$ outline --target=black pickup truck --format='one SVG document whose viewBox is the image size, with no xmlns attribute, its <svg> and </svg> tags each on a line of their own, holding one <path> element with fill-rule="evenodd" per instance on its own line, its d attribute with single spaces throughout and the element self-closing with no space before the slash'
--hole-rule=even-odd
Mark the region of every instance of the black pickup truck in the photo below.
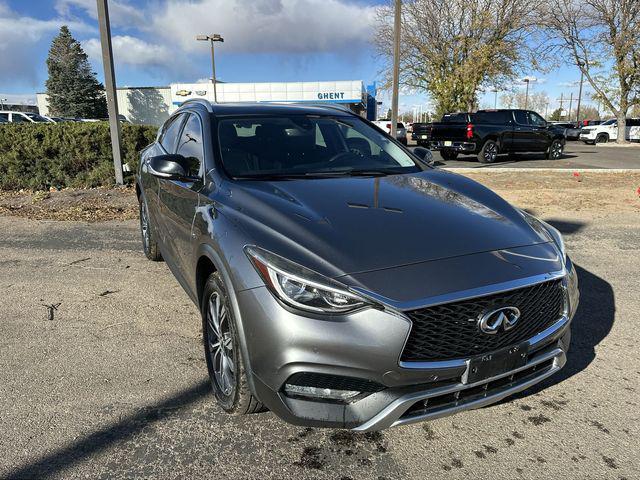
<svg viewBox="0 0 640 480">
<path fill-rule="evenodd" d="M 440 151 L 444 160 L 453 160 L 460 154 L 475 154 L 481 163 L 493 163 L 499 154 L 504 153 L 512 154 L 518 152 L 544 152 L 547 159 L 559 159 L 562 155 L 565 143 L 564 129 L 547 122 L 538 113 L 527 110 L 498 109 L 500 110 L 480 110 L 474 113 L 460 113 L 445 115 L 441 122 L 431 124 L 428 135 L 429 147 Z"/>
</svg>

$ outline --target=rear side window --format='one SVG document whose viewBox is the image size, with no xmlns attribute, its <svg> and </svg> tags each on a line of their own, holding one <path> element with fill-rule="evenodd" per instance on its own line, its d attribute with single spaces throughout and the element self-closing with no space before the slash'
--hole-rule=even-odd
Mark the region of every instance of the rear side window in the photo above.
<svg viewBox="0 0 640 480">
<path fill-rule="evenodd" d="M 527 112 L 518 110 L 517 110 L 513 112 L 516 123 L 523 125 L 529 125 Z"/>
<path fill-rule="evenodd" d="M 627 128 L 628 127 L 640 126 L 640 119 L 627 119 L 626 124 Z"/>
<path fill-rule="evenodd" d="M 184 119 L 184 115 L 180 114 L 168 120 L 164 125 L 160 140 L 160 143 L 167 153 L 175 153 L 176 142 L 180 129 L 182 123 Z"/>
<path fill-rule="evenodd" d="M 474 114 L 472 119 L 474 123 L 483 124 L 505 124 L 511 121 L 511 117 L 510 112 L 506 111 L 479 111 Z"/>
<path fill-rule="evenodd" d="M 441 122 L 446 123 L 463 123 L 468 121 L 466 113 L 454 113 L 450 114 L 446 114 L 442 116 Z"/>
<path fill-rule="evenodd" d="M 189 162 L 189 175 L 194 177 L 199 175 L 201 166 L 203 162 L 203 155 L 202 128 L 199 118 L 194 114 L 190 114 L 186 122 L 178 143 L 177 149 L 176 153 L 185 157 Z"/>
<path fill-rule="evenodd" d="M 14 113 L 12 115 L 12 122 L 17 123 L 21 123 L 28 122 L 28 120 L 20 114 Z"/>
<path fill-rule="evenodd" d="M 0 122 L 8 122 L 8 114 L 6 113 L 0 113 Z"/>
</svg>

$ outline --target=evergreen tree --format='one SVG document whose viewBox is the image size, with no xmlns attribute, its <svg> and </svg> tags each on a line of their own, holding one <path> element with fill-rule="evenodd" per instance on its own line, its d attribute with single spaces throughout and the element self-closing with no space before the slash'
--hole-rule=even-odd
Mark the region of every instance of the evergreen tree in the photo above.
<svg viewBox="0 0 640 480">
<path fill-rule="evenodd" d="M 61 116 L 91 118 L 107 118 L 107 108 L 103 85 L 97 80 L 96 75 L 91 69 L 88 59 L 79 42 L 73 38 L 67 26 L 61 26 L 59 35 L 53 39 L 47 60 L 47 64 L 49 77 L 46 82 L 46 89 L 49 101 L 49 110 L 52 115 Z"/>
</svg>

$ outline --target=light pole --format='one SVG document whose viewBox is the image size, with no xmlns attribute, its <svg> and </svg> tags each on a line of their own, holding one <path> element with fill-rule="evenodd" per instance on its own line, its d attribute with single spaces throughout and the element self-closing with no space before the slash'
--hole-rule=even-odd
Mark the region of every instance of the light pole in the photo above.
<svg viewBox="0 0 640 480">
<path fill-rule="evenodd" d="M 401 0 L 395 0 L 393 48 L 393 75 L 392 94 L 391 117 L 391 124 L 390 135 L 394 138 L 396 138 L 396 131 L 398 115 L 399 80 L 399 68 L 400 46 L 401 11 Z"/>
<path fill-rule="evenodd" d="M 124 184 L 122 164 L 121 139 L 120 123 L 118 119 L 118 109 L 115 74 L 113 61 L 111 35 L 108 5 L 108 0 L 97 0 L 97 11 L 101 42 L 102 58 L 104 71 L 105 87 L 110 129 L 115 176 L 116 184 L 120 185 Z"/>
<path fill-rule="evenodd" d="M 529 84 L 530 80 L 528 77 L 523 79 L 526 84 L 526 89 L 525 104 L 524 108 L 526 111 L 528 104 L 528 96 Z"/>
<path fill-rule="evenodd" d="M 224 42 L 223 37 L 219 34 L 211 34 L 209 35 L 197 35 L 195 40 L 202 41 L 210 41 L 211 49 L 212 73 L 212 79 L 214 90 L 214 102 L 217 103 L 217 89 L 216 84 L 217 84 L 215 68 L 214 42 Z"/>
<path fill-rule="evenodd" d="M 583 84 L 584 73 L 583 68 L 586 64 L 580 60 L 577 64 L 580 69 L 581 73 L 581 76 L 579 88 L 579 93 L 577 106 L 576 121 L 577 122 L 581 121 L 579 117 L 580 115 L 581 99 Z"/>
<path fill-rule="evenodd" d="M 495 96 L 494 99 L 494 109 L 497 109 L 497 101 L 498 95 L 497 97 L 498 91 L 499 90 L 495 87 L 490 91 L 494 92 Z"/>
</svg>

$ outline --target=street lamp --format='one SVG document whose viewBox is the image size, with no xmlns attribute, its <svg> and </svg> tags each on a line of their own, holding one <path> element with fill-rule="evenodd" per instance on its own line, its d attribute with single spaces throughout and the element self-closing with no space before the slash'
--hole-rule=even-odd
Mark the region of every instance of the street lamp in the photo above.
<svg viewBox="0 0 640 480">
<path fill-rule="evenodd" d="M 217 103 L 217 93 L 216 82 L 217 84 L 215 69 L 214 43 L 215 42 L 224 42 L 223 37 L 219 34 L 211 34 L 209 35 L 197 35 L 195 40 L 202 41 L 210 41 L 211 49 L 212 71 L 212 79 L 214 90 L 214 102 Z"/>
<path fill-rule="evenodd" d="M 528 95 L 529 85 L 530 79 L 527 77 L 523 79 L 526 84 L 526 89 L 525 104 L 524 108 L 526 111 L 528 104 Z"/>
<path fill-rule="evenodd" d="M 579 115 L 580 115 L 581 99 L 583 84 L 584 73 L 583 68 L 585 65 L 585 63 L 581 61 L 578 61 L 577 64 L 580 69 L 581 75 L 579 90 L 579 94 L 577 106 L 576 121 L 576 122 L 580 122 Z"/>
</svg>

